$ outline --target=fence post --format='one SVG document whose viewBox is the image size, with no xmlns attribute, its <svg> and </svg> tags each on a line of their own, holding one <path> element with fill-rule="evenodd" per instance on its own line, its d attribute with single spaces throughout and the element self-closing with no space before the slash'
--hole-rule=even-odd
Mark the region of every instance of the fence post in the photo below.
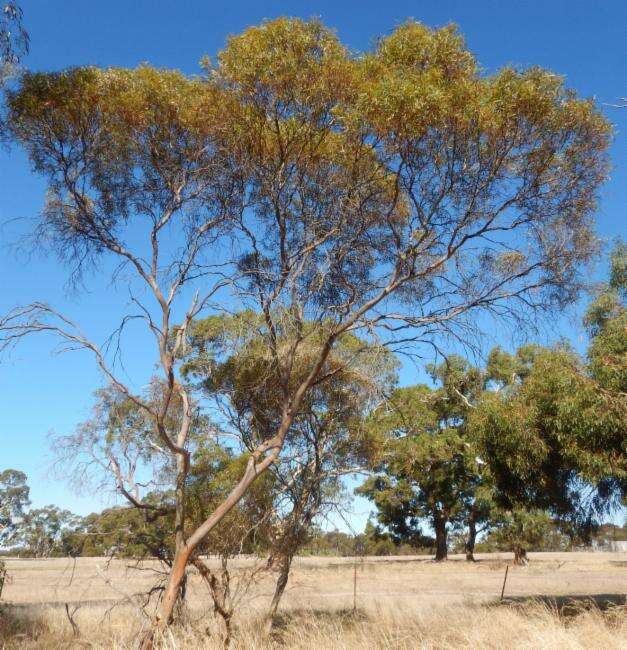
<svg viewBox="0 0 627 650">
<path fill-rule="evenodd" d="M 501 601 L 503 600 L 506 583 L 508 574 L 509 565 L 506 565 L 506 570 L 502 587 L 501 595 L 500 599 Z"/>
</svg>

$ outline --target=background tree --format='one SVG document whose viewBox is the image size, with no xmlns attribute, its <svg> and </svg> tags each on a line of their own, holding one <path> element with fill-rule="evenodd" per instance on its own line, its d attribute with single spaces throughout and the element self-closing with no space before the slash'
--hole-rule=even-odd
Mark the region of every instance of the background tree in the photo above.
<svg viewBox="0 0 627 650">
<path fill-rule="evenodd" d="M 21 552 L 36 558 L 45 558 L 64 554 L 68 550 L 64 543 L 66 536 L 72 535 L 81 525 L 81 518 L 67 510 L 63 510 L 53 505 L 49 505 L 36 509 L 30 509 L 24 516 L 19 528 L 13 538 L 14 542 Z"/>
<path fill-rule="evenodd" d="M 49 190 L 42 226 L 54 248 L 81 265 L 107 252 L 133 272 L 154 301 L 150 306 L 132 298 L 154 339 L 166 389 L 161 411 L 154 411 L 117 376 L 103 351 L 45 304 L 17 309 L 2 320 L 3 341 L 9 345 L 29 332 L 50 331 L 95 354 L 103 373 L 151 416 L 163 447 L 177 466 L 175 489 L 177 551 L 155 626 L 160 632 L 170 622 L 188 563 L 200 544 L 281 454 L 287 437 L 309 391 L 334 375 L 326 361 L 346 332 L 393 347 L 420 341 L 436 343 L 444 336 L 475 341 L 474 323 L 481 312 L 522 324 L 535 312 L 546 312 L 575 300 L 580 284 L 580 268 L 597 250 L 590 220 L 604 175 L 610 127 L 590 102 L 577 100 L 556 75 L 535 68 L 521 73 L 508 68 L 494 75 L 483 75 L 455 29 L 432 30 L 410 21 L 379 42 L 373 52 L 355 58 L 321 23 L 279 18 L 231 38 L 204 80 L 190 80 L 171 72 L 81 69 L 63 73 L 27 75 L 9 99 L 11 133 L 24 145 L 36 170 L 47 178 Z M 239 482 L 215 511 L 197 528 L 186 530 L 184 491 L 189 464 L 187 434 L 192 420 L 190 395 L 178 376 L 176 363 L 187 326 L 227 282 L 241 308 L 250 307 L 265 320 L 263 340 L 280 378 L 281 419 L 272 435 L 258 443 Z M 180 334 L 172 339 L 171 313 L 183 287 L 195 282 L 201 291 L 179 320 Z M 180 396 L 180 428 L 173 439 L 165 425 L 173 395 Z M 306 374 L 293 363 L 303 347 L 310 349 Z M 285 357 L 278 350 L 278 339 L 289 341 Z M 320 325 L 307 334 L 306 321 Z M 210 244 L 212 256 L 199 260 Z M 217 300 L 216 308 L 234 303 Z"/>
<path fill-rule="evenodd" d="M 7 469 L 0 472 L 0 547 L 6 547 L 12 543 L 15 532 L 23 518 L 26 508 L 30 505 L 29 496 L 29 488 L 27 484 L 27 476 L 22 472 L 11 469 Z"/>
<path fill-rule="evenodd" d="M 172 518 L 163 517 L 149 518 L 139 509 L 127 506 L 118 506 L 85 516 L 79 529 L 63 537 L 65 545 L 70 555 L 140 558 L 151 557 L 166 562 L 171 556 L 171 546 L 167 543 L 172 541 Z M 152 494 L 148 499 L 153 500 Z"/>
<path fill-rule="evenodd" d="M 615 542 L 627 541 L 627 522 L 624 522 L 622 526 L 615 524 L 606 523 L 601 525 L 593 532 L 593 544 L 596 544 L 598 548 L 613 550 L 617 548 L 613 546 Z"/>
<path fill-rule="evenodd" d="M 445 364 L 429 367 L 431 374 L 442 386 L 434 391 L 423 385 L 398 389 L 392 395 L 388 403 L 378 408 L 369 419 L 368 426 L 383 439 L 383 450 L 378 474 L 370 478 L 358 491 L 375 502 L 378 522 L 391 531 L 397 541 L 411 542 L 414 537 L 421 538 L 420 522 L 428 520 L 436 534 L 436 561 L 447 558 L 447 528 L 462 525 L 469 519 L 473 537 L 469 552 L 472 556 L 477 525 L 486 515 L 483 500 L 476 495 L 482 480 L 482 469 L 476 446 L 465 425 L 466 416 L 482 389 L 483 379 L 480 372 L 460 357 L 450 357 Z"/>
<path fill-rule="evenodd" d="M 12 544 L 15 532 L 24 514 L 24 510 L 29 504 L 29 489 L 26 483 L 27 477 L 23 472 L 11 469 L 0 471 L 0 548 L 5 548 Z M 0 598 L 7 577 L 6 566 L 0 559 Z"/>
<path fill-rule="evenodd" d="M 501 523 L 491 531 L 481 546 L 487 549 L 506 550 L 514 550 L 516 564 L 528 564 L 526 553 L 527 549 L 535 551 L 556 551 L 565 550 L 569 543 L 568 538 L 560 532 L 559 527 L 549 513 L 539 510 L 528 510 L 518 509 L 503 517 Z"/>
<path fill-rule="evenodd" d="M 471 415 L 472 424 L 481 438 L 482 451 L 495 477 L 500 500 L 507 509 L 521 505 L 549 510 L 554 516 L 571 520 L 583 533 L 624 498 L 627 473 L 625 424 L 627 417 L 626 369 L 627 365 L 627 331 L 625 327 L 624 286 L 625 252 L 619 245 L 612 257 L 611 282 L 592 304 L 585 318 L 591 335 L 587 364 L 567 347 L 559 346 L 551 350 L 529 345 L 511 356 L 497 349 L 491 353 L 488 370 L 498 390 L 485 394 L 481 404 Z"/>
</svg>

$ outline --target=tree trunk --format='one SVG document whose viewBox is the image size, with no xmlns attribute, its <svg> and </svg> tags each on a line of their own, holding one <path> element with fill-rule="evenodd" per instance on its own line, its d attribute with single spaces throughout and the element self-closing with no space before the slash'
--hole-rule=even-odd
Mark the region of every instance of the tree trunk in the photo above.
<svg viewBox="0 0 627 650">
<path fill-rule="evenodd" d="M 528 559 L 526 549 L 520 545 L 516 545 L 514 548 L 514 565 L 525 566 L 529 564 L 529 560 Z"/>
<path fill-rule="evenodd" d="M 468 537 L 465 545 L 466 559 L 465 560 L 475 562 L 474 551 L 476 540 L 477 531 L 476 530 L 476 507 L 473 505 L 470 512 L 468 522 Z"/>
<path fill-rule="evenodd" d="M 181 593 L 181 589 L 185 581 L 187 563 L 192 552 L 186 547 L 177 549 L 170 571 L 168 581 L 158 608 L 153 628 L 146 632 L 141 642 L 140 647 L 144 650 L 152 650 L 155 646 L 155 637 L 160 638 L 172 620 L 175 607 Z"/>
<path fill-rule="evenodd" d="M 173 612 L 178 598 L 185 574 L 186 566 L 197 547 L 241 499 L 255 479 L 269 467 L 278 455 L 278 448 L 274 453 L 268 454 L 263 460 L 259 461 L 254 457 L 250 459 L 243 477 L 226 498 L 202 524 L 191 534 L 187 540 L 183 542 L 182 526 L 177 528 L 177 548 L 166 586 L 155 619 L 152 629 L 147 631 L 140 644 L 141 650 L 153 650 L 155 637 L 161 637 L 174 616 Z M 287 429 L 291 423 L 291 419 L 283 423 L 280 434 Z"/>
<path fill-rule="evenodd" d="M 184 576 L 179 589 L 179 596 L 176 602 L 175 606 L 175 610 L 173 616 L 177 620 L 183 620 L 186 615 L 187 611 L 186 606 L 186 599 L 188 580 L 189 576 L 187 572 L 185 572 Z"/>
<path fill-rule="evenodd" d="M 281 559 L 280 569 L 274 593 L 270 606 L 266 623 L 266 634 L 270 633 L 274 624 L 279 605 L 288 582 L 292 559 L 292 556 L 286 556 Z"/>
<path fill-rule="evenodd" d="M 436 513 L 434 520 L 434 525 L 436 536 L 436 548 L 435 561 L 439 562 L 447 560 L 447 528 L 446 530 L 447 518 L 441 513 Z"/>
<path fill-rule="evenodd" d="M 7 575 L 7 572 L 5 563 L 1 560 L 0 561 L 0 598 L 1 598 L 3 590 Z"/>
</svg>

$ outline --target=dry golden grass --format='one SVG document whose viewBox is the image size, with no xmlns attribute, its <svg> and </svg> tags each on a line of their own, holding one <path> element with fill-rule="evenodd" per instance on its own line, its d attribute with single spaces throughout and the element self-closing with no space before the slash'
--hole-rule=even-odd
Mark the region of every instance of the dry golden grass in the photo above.
<svg viewBox="0 0 627 650">
<path fill-rule="evenodd" d="M 262 638 L 262 620 L 272 589 L 271 576 L 265 578 L 246 595 L 236 616 L 233 649 L 289 648 L 304 649 L 418 648 L 433 649 L 481 648 L 618 649 L 627 648 L 627 621 L 623 596 L 627 582 L 627 558 L 622 554 L 533 554 L 530 568 L 510 568 L 504 603 L 499 602 L 507 556 L 479 556 L 480 561 L 473 565 L 456 558 L 441 566 L 422 558 L 367 558 L 357 566 L 357 613 L 353 612 L 353 568 L 351 559 L 327 558 L 298 558 L 281 609 L 283 619 L 270 640 Z M 9 648 L 132 648 L 145 621 L 128 599 L 154 582 L 154 563 L 144 563 L 140 572 L 131 562 L 84 558 L 74 563 L 70 560 L 9 560 L 11 581 L 5 590 L 0 647 Z M 222 623 L 215 619 L 205 586 L 195 576 L 190 586 L 186 624 L 173 629 L 165 644 L 169 648 L 221 648 Z M 75 639 L 64 608 L 67 601 L 72 609 L 79 606 L 74 617 L 81 635 Z M 236 561 L 235 574 L 253 562 L 249 559 Z"/>
</svg>

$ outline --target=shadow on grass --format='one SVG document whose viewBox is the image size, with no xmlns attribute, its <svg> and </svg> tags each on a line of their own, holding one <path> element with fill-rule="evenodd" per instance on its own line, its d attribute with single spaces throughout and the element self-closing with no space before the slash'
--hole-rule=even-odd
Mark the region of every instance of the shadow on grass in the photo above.
<svg viewBox="0 0 627 650">
<path fill-rule="evenodd" d="M 296 609 L 280 612 L 275 618 L 271 633 L 271 637 L 278 641 L 288 629 L 296 627 L 300 629 L 305 627 L 332 626 L 340 626 L 344 628 L 360 624 L 369 619 L 365 611 L 359 609 L 355 610 L 351 608 L 337 610 L 309 609 L 304 608 L 302 609 Z"/>
<path fill-rule="evenodd" d="M 624 607 L 627 603 L 626 594 L 589 594 L 585 595 L 568 595 L 560 596 L 550 595 L 528 596 L 517 596 L 507 597 L 500 601 L 491 602 L 487 606 L 517 606 L 522 607 L 537 604 L 543 605 L 553 611 L 561 618 L 572 618 L 592 609 L 602 612 L 611 612 L 617 607 Z"/>
</svg>

